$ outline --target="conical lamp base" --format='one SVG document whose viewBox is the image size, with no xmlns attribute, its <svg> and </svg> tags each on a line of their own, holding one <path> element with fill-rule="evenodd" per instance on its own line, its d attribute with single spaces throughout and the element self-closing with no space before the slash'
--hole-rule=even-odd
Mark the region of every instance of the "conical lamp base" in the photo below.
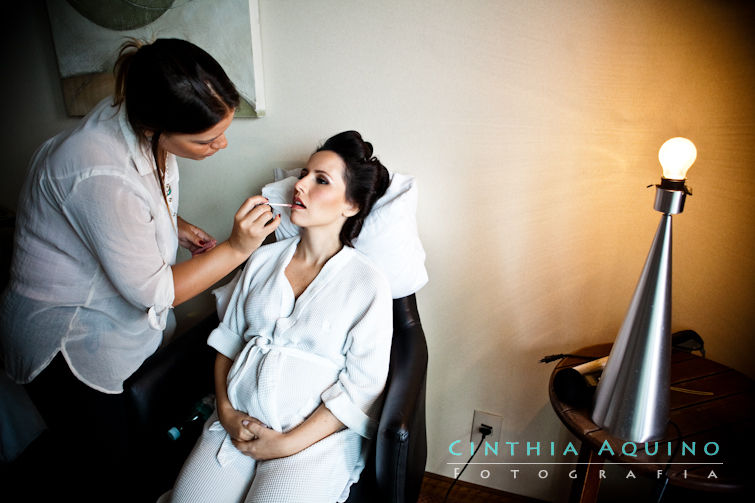
<svg viewBox="0 0 755 503">
<path fill-rule="evenodd" d="M 670 354 L 671 272 L 672 228 L 670 215 L 664 213 L 662 217 L 627 314 L 614 344 L 597 389 L 592 420 L 616 437 L 633 442 L 643 442 L 661 438 L 665 432 L 669 416 Z"/>
</svg>

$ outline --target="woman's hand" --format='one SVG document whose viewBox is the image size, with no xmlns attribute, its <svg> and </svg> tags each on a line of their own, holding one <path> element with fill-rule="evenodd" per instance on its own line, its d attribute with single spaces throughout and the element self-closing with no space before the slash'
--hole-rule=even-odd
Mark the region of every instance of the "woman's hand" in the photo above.
<svg viewBox="0 0 755 503">
<path fill-rule="evenodd" d="M 279 458 L 289 456 L 297 452 L 293 447 L 288 440 L 287 434 L 278 432 L 267 427 L 259 421 L 255 420 L 246 422 L 246 431 L 252 435 L 252 439 L 244 441 L 233 440 L 233 445 L 242 453 L 259 461 Z"/>
<path fill-rule="evenodd" d="M 261 196 L 253 196 L 244 202 L 235 215 L 232 233 L 228 240 L 216 245 L 213 238 L 194 226 L 183 221 L 179 221 L 179 237 L 182 245 L 188 246 L 194 256 L 190 259 L 172 266 L 174 293 L 173 305 L 174 307 L 197 295 L 219 281 L 240 264 L 244 262 L 280 224 L 280 216 L 273 218 L 271 207 L 267 205 L 267 199 Z M 197 248 L 192 250 L 191 246 L 199 244 L 197 240 L 204 241 L 209 238 L 211 245 Z"/>
<path fill-rule="evenodd" d="M 251 440 L 255 437 L 246 426 L 251 423 L 257 423 L 262 424 L 258 420 L 234 408 L 229 399 L 227 393 L 227 377 L 230 369 L 234 361 L 219 352 L 217 352 L 214 368 L 214 374 L 217 412 L 221 424 L 233 441 L 247 441 Z"/>
<path fill-rule="evenodd" d="M 193 256 L 200 254 L 212 248 L 217 244 L 217 240 L 201 229 L 187 222 L 179 216 L 177 219 L 177 229 L 179 244 L 190 251 Z"/>
<path fill-rule="evenodd" d="M 280 215 L 274 217 L 270 206 L 266 204 L 268 200 L 262 196 L 254 196 L 246 200 L 241 206 L 235 215 L 233 229 L 228 241 L 233 249 L 247 257 L 262 244 L 265 238 L 277 228 L 280 223 Z"/>
<path fill-rule="evenodd" d="M 221 425 L 233 440 L 234 444 L 239 441 L 244 442 L 254 439 L 254 434 L 248 429 L 246 425 L 256 423 L 261 424 L 258 420 L 244 413 L 233 408 L 229 402 L 224 405 L 218 404 L 218 414 Z"/>
<path fill-rule="evenodd" d="M 299 452 L 328 436 L 346 427 L 327 408 L 324 404 L 320 404 L 316 410 L 303 422 L 291 430 L 285 433 L 278 432 L 267 427 L 257 420 L 253 419 L 247 423 L 241 422 L 252 435 L 252 440 L 233 441 L 234 445 L 243 453 L 257 460 L 264 460 L 290 456 Z"/>
</svg>

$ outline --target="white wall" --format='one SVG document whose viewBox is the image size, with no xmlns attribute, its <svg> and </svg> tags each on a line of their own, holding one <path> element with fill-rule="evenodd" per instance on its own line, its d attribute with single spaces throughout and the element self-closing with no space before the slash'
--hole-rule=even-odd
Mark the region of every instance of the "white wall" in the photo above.
<svg viewBox="0 0 755 503">
<path fill-rule="evenodd" d="M 645 187 L 660 180 L 657 150 L 669 136 L 687 136 L 697 144 L 699 156 L 688 177 L 694 191 L 683 214 L 675 217 L 673 330 L 693 328 L 704 337 L 709 356 L 754 377 L 755 261 L 751 248 L 755 238 L 753 199 L 755 148 L 755 47 L 748 32 L 755 16 L 742 2 L 684 1 L 433 1 L 261 0 L 260 11 L 268 116 L 260 120 L 236 120 L 229 130 L 229 149 L 201 163 L 181 161 L 181 214 L 222 239 L 230 230 L 232 214 L 243 199 L 271 179 L 272 168 L 300 165 L 320 140 L 347 128 L 361 131 L 390 170 L 416 175 L 420 186 L 419 227 L 426 250 L 430 282 L 417 296 L 430 351 L 428 398 L 429 471 L 451 476 L 449 442 L 469 436 L 473 408 L 504 415 L 503 440 L 564 443 L 570 439 L 548 404 L 547 383 L 552 366 L 538 363 L 539 357 L 613 339 L 621 323 L 660 216 L 652 208 L 654 191 Z M 34 1 L 5 35 L 2 149 L 5 159 L 0 203 L 14 207 L 28 157 L 42 140 L 73 121 L 64 117 L 45 9 Z M 560 502 L 570 481 L 563 470 L 543 481 L 524 468 L 515 481 L 504 467 L 485 480 L 471 467 L 465 480 Z"/>
</svg>

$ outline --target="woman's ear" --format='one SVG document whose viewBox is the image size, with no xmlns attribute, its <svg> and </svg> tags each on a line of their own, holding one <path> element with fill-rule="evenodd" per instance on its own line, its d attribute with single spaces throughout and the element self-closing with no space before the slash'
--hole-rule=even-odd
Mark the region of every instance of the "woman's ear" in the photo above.
<svg viewBox="0 0 755 503">
<path fill-rule="evenodd" d="M 347 201 L 343 211 L 342 215 L 347 218 L 351 217 L 357 214 L 360 210 L 359 206 L 353 203 Z"/>
</svg>

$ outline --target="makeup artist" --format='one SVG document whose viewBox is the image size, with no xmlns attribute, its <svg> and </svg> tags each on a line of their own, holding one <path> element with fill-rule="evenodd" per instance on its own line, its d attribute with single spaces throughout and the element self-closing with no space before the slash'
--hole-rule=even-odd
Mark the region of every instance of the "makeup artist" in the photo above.
<svg viewBox="0 0 755 503">
<path fill-rule="evenodd" d="M 128 444 L 126 401 L 122 394 L 124 381 L 159 347 L 171 308 L 201 293 L 241 264 L 279 224 L 262 195 L 245 200 L 235 215 L 231 237 L 222 243 L 178 216 L 178 170 L 176 157 L 201 160 L 226 147 L 226 134 L 240 97 L 221 66 L 205 51 L 187 41 L 160 38 L 149 45 L 133 40 L 123 46 L 115 66 L 115 96 L 101 101 L 75 128 L 49 139 L 35 153 L 20 197 L 10 282 L 0 301 L 0 351 L 5 372 L 16 382 L 22 383 L 59 444 L 55 450 L 60 459 L 51 465 L 61 477 L 54 494 L 63 500 L 66 487 L 73 489 L 73 500 L 112 500 L 134 482 L 123 480 L 128 468 L 122 458 Z M 192 251 L 192 259 L 175 264 L 178 244 Z"/>
</svg>

